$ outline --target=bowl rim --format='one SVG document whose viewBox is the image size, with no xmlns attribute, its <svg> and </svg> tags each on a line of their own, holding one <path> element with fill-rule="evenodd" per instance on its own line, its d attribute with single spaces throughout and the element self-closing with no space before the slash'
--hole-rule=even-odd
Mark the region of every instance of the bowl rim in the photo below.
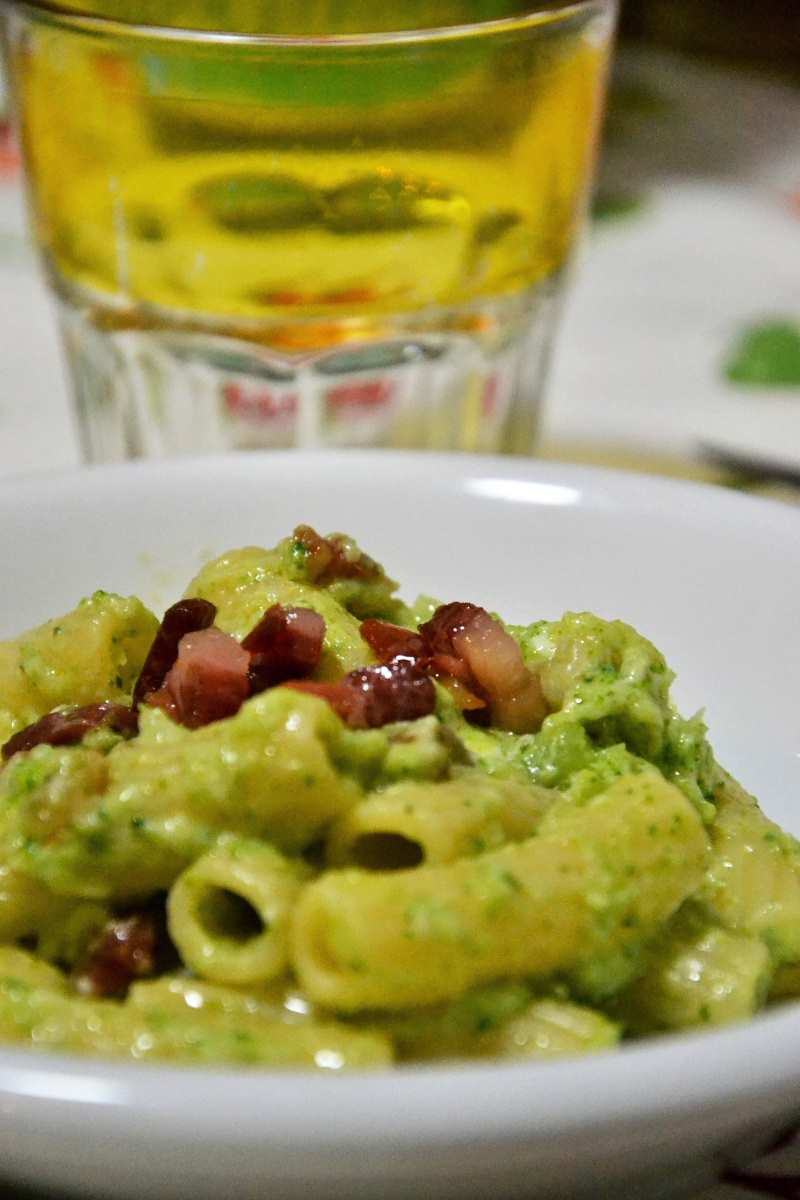
<svg viewBox="0 0 800 1200">
<path fill-rule="evenodd" d="M 274 466 L 280 471 L 295 465 L 300 472 L 307 465 L 318 472 L 329 472 L 331 476 L 360 474 L 370 484 L 378 473 L 389 473 L 399 482 L 408 485 L 407 472 L 418 470 L 429 488 L 460 482 L 476 494 L 515 503 L 564 505 L 580 503 L 584 497 L 611 500 L 611 507 L 624 508 L 632 497 L 649 511 L 661 512 L 663 502 L 671 503 L 674 515 L 706 514 L 731 520 L 733 524 L 740 513 L 796 537 L 797 509 L 774 497 L 754 495 L 713 481 L 660 475 L 650 471 L 523 456 L 445 451 L 345 447 L 255 450 L 131 460 L 112 463 L 86 463 L 39 469 L 0 478 L 0 503 L 13 503 L 16 498 L 43 496 L 74 488 L 100 491 L 128 480 L 134 488 L 139 480 L 162 485 L 166 474 L 170 478 L 216 473 L 244 480 Z M 502 486 L 520 480 L 520 488 Z M 485 479 L 498 483 L 492 490 Z"/>
<path fill-rule="evenodd" d="M 421 1147 L 454 1140 L 541 1139 L 675 1117 L 755 1103 L 767 1096 L 796 1095 L 800 1071 L 800 1024 L 795 1003 L 738 1026 L 665 1035 L 590 1056 L 531 1063 L 419 1065 L 401 1065 L 389 1071 L 351 1072 L 335 1078 L 304 1071 L 273 1071 L 132 1063 L 0 1048 L 0 1109 L 13 1102 L 21 1115 L 35 1111 L 39 1129 L 90 1120 L 97 1133 L 125 1134 L 131 1112 L 163 1137 L 211 1137 L 234 1145 L 371 1145 L 390 1132 L 394 1144 Z M 271 1101 L 269 1128 L 265 1128 L 264 1105 Z M 212 1086 L 214 1102 L 207 1101 Z"/>
</svg>

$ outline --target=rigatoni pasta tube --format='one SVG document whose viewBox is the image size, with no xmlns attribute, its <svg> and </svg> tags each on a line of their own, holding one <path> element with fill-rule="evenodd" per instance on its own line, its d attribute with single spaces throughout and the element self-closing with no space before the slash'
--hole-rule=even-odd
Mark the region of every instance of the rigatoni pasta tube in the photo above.
<svg viewBox="0 0 800 1200">
<path fill-rule="evenodd" d="M 0 745 L 12 734 L 60 705 L 83 705 L 108 700 L 127 702 L 159 623 L 139 599 L 99 591 L 82 601 L 71 611 L 24 633 L 12 641 L 0 642 Z"/>
<path fill-rule="evenodd" d="M 423 863 L 434 865 L 493 849 L 511 841 L 520 841 L 532 835 L 555 793 L 517 781 L 497 779 L 477 771 L 469 771 L 452 780 L 436 784 L 404 781 L 359 803 L 335 823 L 328 837 L 327 858 L 332 866 L 352 865 L 376 869 L 391 869 Z"/>
<path fill-rule="evenodd" d="M 38 955 L 45 960 L 72 965 L 81 957 L 89 943 L 110 917 L 110 911 L 103 906 L 89 902 L 75 901 L 54 895 L 36 880 L 21 873 L 5 863 L 0 862 L 0 943 L 35 937 Z"/>
<path fill-rule="evenodd" d="M 711 828 L 712 855 L 700 898 L 711 917 L 730 930 L 761 938 L 768 947 L 775 965 L 797 962 L 800 958 L 800 843 L 765 816 L 754 798 L 730 777 L 725 776 L 715 796 L 718 812 Z"/>
<path fill-rule="evenodd" d="M 265 985 L 242 988 L 201 980 L 189 974 L 167 974 L 133 983 L 125 1000 L 129 1008 L 185 1014 L 187 1010 L 209 1012 L 231 1019 L 248 1018 L 253 1015 L 273 1021 L 296 1025 L 311 1022 L 316 1010 L 303 996 L 288 976 Z"/>
<path fill-rule="evenodd" d="M 47 921 L 61 902 L 39 882 L 15 870 L 6 863 L 0 862 L 0 942 L 11 941 L 36 934 Z"/>
<path fill-rule="evenodd" d="M 621 1028 L 597 1010 L 561 999 L 545 997 L 532 1002 L 524 1012 L 512 1018 L 493 1034 L 484 1039 L 483 1053 L 499 1058 L 533 1059 L 561 1057 L 599 1052 L 616 1046 L 620 1039 Z"/>
<path fill-rule="evenodd" d="M 429 1061 L 464 1058 L 539 1058 L 588 1053 L 605 1049 L 618 1043 L 621 1031 L 620 1026 L 598 1011 L 557 997 L 535 997 L 528 985 L 519 981 L 507 981 L 474 989 L 448 1004 L 370 1017 L 371 1028 L 390 1034 L 400 1061 Z"/>
<path fill-rule="evenodd" d="M 249 984 L 269 981 L 284 973 L 287 965 L 289 916 L 306 872 L 300 862 L 290 862 L 269 845 L 252 840 L 226 838 L 216 849 L 199 859 L 178 878 L 168 896 L 168 925 L 170 935 L 184 963 L 202 978 L 229 984 Z"/>
<path fill-rule="evenodd" d="M 655 948 L 649 968 L 620 998 L 617 1010 L 630 1030 L 638 1034 L 703 1025 L 720 1025 L 750 1018 L 764 1002 L 772 974 L 768 950 L 761 940 L 715 927 L 697 913 L 681 913 L 666 939 Z"/>
<path fill-rule="evenodd" d="M 15 946 L 0 945 L 0 982 L 12 987 L 16 984 L 19 989 L 45 989 L 50 992 L 67 994 L 67 979 L 59 970 L 30 953 Z"/>
<path fill-rule="evenodd" d="M 482 982 L 509 976 L 544 976 L 577 968 L 591 960 L 625 952 L 651 937 L 701 882 L 709 843 L 696 809 L 676 787 L 650 773 L 624 777 L 562 821 L 550 833 L 449 865 L 382 874 L 348 870 L 324 876 L 305 887 L 293 918 L 291 959 L 298 978 L 313 1001 L 344 1011 L 402 1008 L 445 1001 Z"/>
<path fill-rule="evenodd" d="M 185 1010 L 184 1014 L 163 1009 L 156 1000 L 151 1008 L 145 1001 L 134 1007 L 107 1000 L 90 1001 L 69 993 L 59 972 L 22 951 L 0 947 L 0 1042 L 19 1042 L 41 1051 L 75 1052 L 140 1061 L 171 1060 L 205 1063 L 226 1062 L 272 1068 L 314 1067 L 330 1071 L 387 1067 L 392 1060 L 392 1050 L 387 1037 L 369 1030 L 356 1030 L 332 1020 L 293 1025 L 251 1013 L 246 1023 L 231 1019 L 223 1012 Z"/>
<path fill-rule="evenodd" d="M 249 699 L 235 716 L 190 731 L 173 723 L 162 712 L 142 709 L 140 735 L 103 755 L 84 746 L 38 747 L 27 755 L 15 755 L 0 775 L 0 857 L 13 854 L 13 865 L 60 895 L 123 902 L 169 888 L 182 870 L 208 850 L 222 833 L 267 840 L 287 852 L 297 852 L 318 838 L 331 822 L 364 796 L 359 773 L 370 774 L 386 740 L 376 731 L 349 731 L 325 701 L 277 687 Z"/>
</svg>

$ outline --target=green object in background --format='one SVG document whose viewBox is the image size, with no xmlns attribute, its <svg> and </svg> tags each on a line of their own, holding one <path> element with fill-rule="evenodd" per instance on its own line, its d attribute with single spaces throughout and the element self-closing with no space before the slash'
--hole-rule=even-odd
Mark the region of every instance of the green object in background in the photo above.
<svg viewBox="0 0 800 1200">
<path fill-rule="evenodd" d="M 800 387 L 800 322 L 788 319 L 774 319 L 748 327 L 738 338 L 724 368 L 725 377 L 732 383 L 755 387 Z"/>
<path fill-rule="evenodd" d="M 646 197 L 641 194 L 633 192 L 600 189 L 594 197 L 591 208 L 591 216 L 593 220 L 606 222 L 620 220 L 639 215 L 645 207 L 647 202 Z"/>
</svg>

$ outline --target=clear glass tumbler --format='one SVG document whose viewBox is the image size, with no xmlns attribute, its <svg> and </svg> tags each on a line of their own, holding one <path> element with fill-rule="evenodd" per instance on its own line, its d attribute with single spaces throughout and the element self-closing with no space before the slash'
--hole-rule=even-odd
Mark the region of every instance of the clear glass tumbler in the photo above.
<svg viewBox="0 0 800 1200">
<path fill-rule="evenodd" d="M 7 62 L 24 156 L 33 230 L 57 304 L 86 457 L 93 461 L 262 447 L 362 445 L 529 453 L 533 447 L 542 385 L 567 263 L 582 224 L 596 146 L 614 24 L 614 0 L 546 4 L 535 11 L 518 0 L 321 0 L 306 6 L 291 0 L 68 0 L 49 6 L 4 0 Z"/>
</svg>

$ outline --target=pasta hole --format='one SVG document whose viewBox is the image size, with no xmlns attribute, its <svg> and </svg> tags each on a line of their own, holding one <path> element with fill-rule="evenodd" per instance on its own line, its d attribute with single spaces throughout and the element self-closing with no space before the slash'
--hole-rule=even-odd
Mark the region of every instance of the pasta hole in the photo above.
<svg viewBox="0 0 800 1200">
<path fill-rule="evenodd" d="M 424 852 L 419 843 L 396 833 L 382 832 L 364 833 L 356 839 L 351 848 L 350 859 L 354 865 L 370 870 L 397 870 L 413 868 L 420 865 L 424 860 Z"/>
<path fill-rule="evenodd" d="M 206 931 L 213 937 L 243 943 L 259 938 L 265 931 L 265 924 L 256 909 L 243 896 L 224 888 L 207 888 L 197 906 L 197 919 Z"/>
</svg>

